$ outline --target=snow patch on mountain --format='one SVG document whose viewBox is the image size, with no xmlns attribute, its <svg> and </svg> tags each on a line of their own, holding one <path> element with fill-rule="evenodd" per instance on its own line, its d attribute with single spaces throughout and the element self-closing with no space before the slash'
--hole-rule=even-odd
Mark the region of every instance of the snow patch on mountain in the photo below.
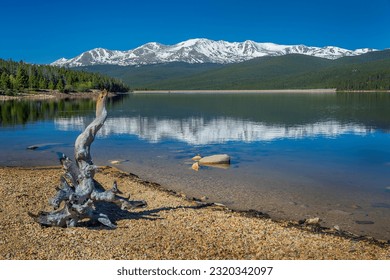
<svg viewBox="0 0 390 280">
<path fill-rule="evenodd" d="M 272 43 L 259 43 L 249 40 L 242 42 L 229 42 L 221 40 L 216 41 L 200 38 L 202 39 L 190 39 L 174 45 L 165 45 L 155 42 L 148 43 L 131 50 L 125 51 L 110 50 L 102 48 L 97 48 L 90 50 L 70 59 L 62 58 L 51 63 L 51 65 L 60 66 L 72 67 L 107 64 L 124 66 L 131 65 L 144 65 L 174 62 L 199 63 L 216 63 L 223 64 L 240 62 L 263 56 L 279 56 L 289 54 L 300 54 L 314 56 L 329 59 L 336 59 L 345 56 L 354 56 L 377 50 L 375 49 L 364 48 L 355 50 L 349 50 L 333 46 L 319 47 L 310 47 L 303 45 L 280 45 Z"/>
</svg>

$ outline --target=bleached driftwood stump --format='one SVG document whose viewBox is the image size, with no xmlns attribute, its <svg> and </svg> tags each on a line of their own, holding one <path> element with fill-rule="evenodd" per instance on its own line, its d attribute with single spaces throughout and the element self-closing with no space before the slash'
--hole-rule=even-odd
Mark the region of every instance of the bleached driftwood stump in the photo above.
<svg viewBox="0 0 390 280">
<path fill-rule="evenodd" d="M 54 209 L 52 212 L 39 212 L 37 216 L 29 213 L 35 220 L 42 225 L 48 226 L 73 227 L 81 220 L 87 218 L 101 223 L 106 226 L 112 228 L 116 227 L 110 220 L 106 214 L 97 212 L 95 209 L 94 202 L 101 201 L 114 203 L 119 206 L 124 210 L 145 206 L 147 204 L 143 201 L 130 201 L 125 198 L 117 196 L 118 190 L 116 182 L 114 181 L 112 188 L 106 191 L 100 191 L 95 188 L 95 184 L 94 177 L 97 167 L 93 164 L 90 152 L 90 147 L 95 138 L 97 132 L 103 125 L 107 117 L 106 102 L 108 93 L 104 90 L 99 96 L 96 105 L 96 117 L 92 122 L 77 138 L 75 142 L 75 162 L 64 155 L 59 159 L 65 171 L 65 175 L 60 178 L 60 185 L 55 196 L 49 202 Z M 62 202 L 64 201 L 62 209 L 58 210 Z"/>
</svg>

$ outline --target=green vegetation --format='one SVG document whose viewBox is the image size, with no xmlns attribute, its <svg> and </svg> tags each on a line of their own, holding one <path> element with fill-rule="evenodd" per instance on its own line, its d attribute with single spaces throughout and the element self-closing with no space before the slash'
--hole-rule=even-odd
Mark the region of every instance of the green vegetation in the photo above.
<svg viewBox="0 0 390 280">
<path fill-rule="evenodd" d="M 207 71 L 224 67 L 225 65 L 208 63 L 198 64 L 192 64 L 180 62 L 173 62 L 171 63 L 135 66 L 99 65 L 79 67 L 73 69 L 91 72 L 95 72 L 121 79 L 125 83 L 133 89 L 147 89 L 151 83 L 163 83 L 172 79 L 181 79 Z"/>
<path fill-rule="evenodd" d="M 46 65 L 35 65 L 22 62 L 6 61 L 0 59 L 0 93 L 12 95 L 18 92 L 40 90 L 57 90 L 61 92 L 82 92 L 94 89 L 106 89 L 113 92 L 121 92 L 128 91 L 128 87 L 123 83 L 117 79 L 106 76 L 96 73 L 90 73 L 82 71 L 78 71 Z"/>
<path fill-rule="evenodd" d="M 294 89 L 323 88 L 335 88 L 340 91 L 345 90 L 390 90 L 390 50 L 385 50 L 352 57 L 344 57 L 336 60 L 332 60 L 296 54 L 273 57 L 263 57 L 240 63 L 223 65 L 213 64 L 196 64 L 176 63 L 139 66 L 109 66 L 105 65 L 84 67 L 83 70 L 103 73 L 110 76 L 120 78 L 134 89 L 168 90 L 173 89 L 191 90 L 204 89 L 216 90 L 221 89 Z"/>
<path fill-rule="evenodd" d="M 0 126 L 4 127 L 8 126 L 21 125 L 31 122 L 49 120 L 51 120 L 56 117 L 64 118 L 68 118 L 72 116 L 89 115 L 93 115 L 96 105 L 96 101 L 91 98 L 64 99 L 60 99 L 52 98 L 54 99 L 40 100 L 33 100 L 25 99 L 9 100 L 0 102 Z M 124 97 L 120 94 L 109 99 L 107 103 L 107 107 L 111 112 L 116 103 L 121 103 Z"/>
<path fill-rule="evenodd" d="M 91 99 L 75 100 L 53 99 L 55 100 L 46 100 L 34 102 L 30 100 L 11 100 L 0 103 L 0 122 L 1 126 L 21 124 L 25 124 L 29 122 L 41 120 L 52 119 L 54 116 L 67 117 L 83 111 L 92 110 L 95 105 L 95 101 Z"/>
</svg>

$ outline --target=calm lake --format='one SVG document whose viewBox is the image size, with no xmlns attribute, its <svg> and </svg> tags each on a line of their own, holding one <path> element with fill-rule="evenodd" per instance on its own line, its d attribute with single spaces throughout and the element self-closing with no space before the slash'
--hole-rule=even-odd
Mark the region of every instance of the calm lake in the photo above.
<svg viewBox="0 0 390 280">
<path fill-rule="evenodd" d="M 323 225 L 331 227 L 337 225 L 340 229 L 390 240 L 390 93 L 260 93 L 210 93 L 206 94 L 137 94 L 121 95 L 109 100 L 108 109 L 110 115 L 91 148 L 94 162 L 99 165 L 109 165 L 111 160 L 124 160 L 118 167 L 123 170 L 137 174 L 143 179 L 160 183 L 166 188 L 182 191 L 189 196 L 207 197 L 209 201 L 222 203 L 233 209 L 255 209 L 269 214 L 276 219 L 292 219 L 297 220 L 312 217 L 321 217 Z M 58 165 L 57 152 L 63 152 L 72 158 L 74 141 L 78 135 L 94 118 L 94 100 L 48 100 L 44 101 L 0 101 L 0 166 Z M 198 154 L 203 156 L 222 153 L 230 154 L 232 161 L 229 168 L 202 167 L 198 172 L 191 169 L 192 157 Z M 34 150 L 26 150 L 31 145 L 39 146 Z"/>
</svg>

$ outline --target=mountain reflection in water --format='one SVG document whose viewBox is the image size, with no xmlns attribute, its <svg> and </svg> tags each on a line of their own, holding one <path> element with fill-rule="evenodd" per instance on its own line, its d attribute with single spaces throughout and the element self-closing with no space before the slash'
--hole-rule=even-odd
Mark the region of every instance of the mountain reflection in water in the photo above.
<svg viewBox="0 0 390 280">
<path fill-rule="evenodd" d="M 154 143 L 158 143 L 165 139 L 172 139 L 194 145 L 202 145 L 222 143 L 233 141 L 251 142 L 258 141 L 270 141 L 278 139 L 292 139 L 323 137 L 336 137 L 343 134 L 354 134 L 365 135 L 372 132 L 373 128 L 367 128 L 362 125 L 350 124 L 341 124 L 336 121 L 327 121 L 289 127 L 278 125 L 270 125 L 226 117 L 222 117 L 206 120 L 201 117 L 193 117 L 185 119 L 167 119 L 151 118 L 139 116 L 135 117 L 128 117 L 112 118 L 108 119 L 99 133 L 100 136 L 107 137 L 111 135 L 123 134 L 136 135 L 141 139 Z M 83 117 L 73 117 L 69 118 L 57 118 L 54 120 L 56 129 L 64 131 L 72 130 L 83 130 L 88 124 L 91 118 Z"/>
</svg>

